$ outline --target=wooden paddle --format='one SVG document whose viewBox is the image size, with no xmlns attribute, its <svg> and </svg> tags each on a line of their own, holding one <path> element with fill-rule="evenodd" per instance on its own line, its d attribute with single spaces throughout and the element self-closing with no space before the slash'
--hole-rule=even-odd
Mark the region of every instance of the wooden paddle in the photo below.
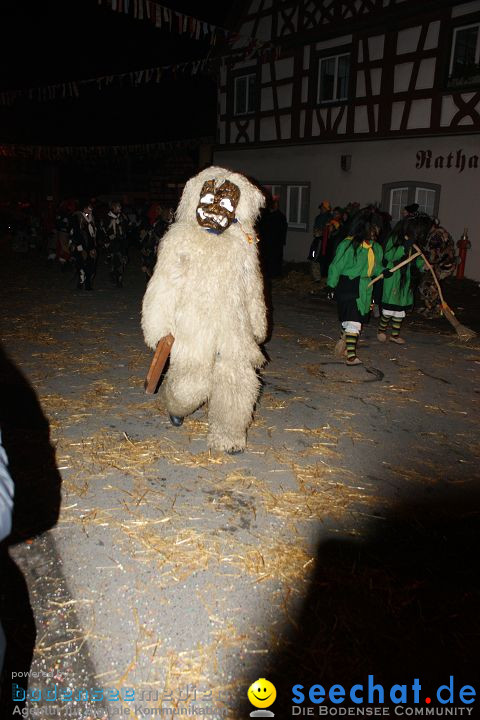
<svg viewBox="0 0 480 720">
<path fill-rule="evenodd" d="M 145 394 L 154 394 L 156 391 L 164 368 L 172 347 L 175 338 L 170 334 L 160 339 L 158 343 L 144 383 Z"/>
</svg>

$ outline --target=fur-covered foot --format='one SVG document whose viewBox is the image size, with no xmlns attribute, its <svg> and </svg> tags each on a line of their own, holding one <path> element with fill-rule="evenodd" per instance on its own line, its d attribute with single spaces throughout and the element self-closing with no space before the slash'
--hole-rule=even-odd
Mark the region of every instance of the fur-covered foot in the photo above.
<svg viewBox="0 0 480 720">
<path fill-rule="evenodd" d="M 363 364 L 361 360 L 357 357 L 356 356 L 352 358 L 347 358 L 346 362 L 347 363 L 345 364 L 350 366 Z"/>
<path fill-rule="evenodd" d="M 381 343 L 386 342 L 387 338 L 387 337 L 386 333 L 382 332 L 378 332 L 377 335 L 377 337 L 378 341 L 383 342 Z"/>
<path fill-rule="evenodd" d="M 169 414 L 169 419 L 171 423 L 174 427 L 179 427 L 183 425 L 184 419 L 185 418 Z"/>
<path fill-rule="evenodd" d="M 397 336 L 396 337 L 392 336 L 390 336 L 390 341 L 395 343 L 401 345 L 405 344 L 406 341 L 401 337 Z"/>
<path fill-rule="evenodd" d="M 217 451 L 223 451 L 228 454 L 238 454 L 244 452 L 246 445 L 246 437 L 231 436 L 225 435 L 217 431 L 209 432 L 207 440 L 207 444 L 210 449 Z"/>
</svg>

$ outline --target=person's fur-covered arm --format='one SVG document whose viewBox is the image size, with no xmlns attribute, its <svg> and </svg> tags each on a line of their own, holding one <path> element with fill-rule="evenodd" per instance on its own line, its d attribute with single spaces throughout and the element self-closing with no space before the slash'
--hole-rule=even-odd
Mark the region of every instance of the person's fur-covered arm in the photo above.
<svg viewBox="0 0 480 720">
<path fill-rule="evenodd" d="M 183 274 L 182 266 L 187 260 L 179 249 L 175 231 L 166 234 L 159 246 L 157 262 L 143 299 L 141 323 L 145 341 L 150 348 L 155 349 L 159 340 L 170 333 L 175 337 L 175 313 L 176 299 L 181 288 Z"/>
<path fill-rule="evenodd" d="M 260 344 L 265 341 L 267 333 L 267 316 L 265 303 L 263 281 L 260 269 L 256 248 L 252 248 L 247 257 L 245 264 L 245 274 L 247 293 L 247 301 L 251 324 L 256 342 Z"/>
</svg>

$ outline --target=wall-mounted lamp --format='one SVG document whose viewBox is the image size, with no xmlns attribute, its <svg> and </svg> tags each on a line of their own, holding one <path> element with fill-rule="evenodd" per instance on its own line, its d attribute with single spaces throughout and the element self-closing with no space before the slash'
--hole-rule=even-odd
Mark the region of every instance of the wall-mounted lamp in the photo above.
<svg viewBox="0 0 480 720">
<path fill-rule="evenodd" d="M 352 156 L 350 155 L 342 155 L 341 158 L 341 169 L 344 171 L 349 171 L 351 170 L 351 166 Z"/>
</svg>

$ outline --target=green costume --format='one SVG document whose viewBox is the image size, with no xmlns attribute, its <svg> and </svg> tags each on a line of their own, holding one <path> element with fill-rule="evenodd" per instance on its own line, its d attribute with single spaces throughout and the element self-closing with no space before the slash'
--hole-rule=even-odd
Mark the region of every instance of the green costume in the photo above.
<svg viewBox="0 0 480 720">
<path fill-rule="evenodd" d="M 414 262 L 418 269 L 423 269 L 424 261 L 419 257 L 398 271 L 394 272 L 390 278 L 384 279 L 383 283 L 382 308 L 390 310 L 406 310 L 413 307 L 413 291 L 411 287 L 411 266 Z M 387 240 L 384 251 L 384 264 L 389 270 L 408 256 L 412 254 L 412 250 L 408 250 L 402 245 L 394 245 L 391 235 Z"/>
<path fill-rule="evenodd" d="M 373 288 L 367 286 L 372 278 L 381 273 L 384 268 L 382 263 L 383 253 L 382 248 L 378 243 L 374 242 L 370 245 L 365 242 L 355 246 L 351 237 L 346 237 L 338 246 L 335 256 L 329 268 L 327 283 L 329 287 L 337 289 L 335 295 L 338 305 L 340 322 L 353 321 L 363 322 L 370 310 Z"/>
</svg>

